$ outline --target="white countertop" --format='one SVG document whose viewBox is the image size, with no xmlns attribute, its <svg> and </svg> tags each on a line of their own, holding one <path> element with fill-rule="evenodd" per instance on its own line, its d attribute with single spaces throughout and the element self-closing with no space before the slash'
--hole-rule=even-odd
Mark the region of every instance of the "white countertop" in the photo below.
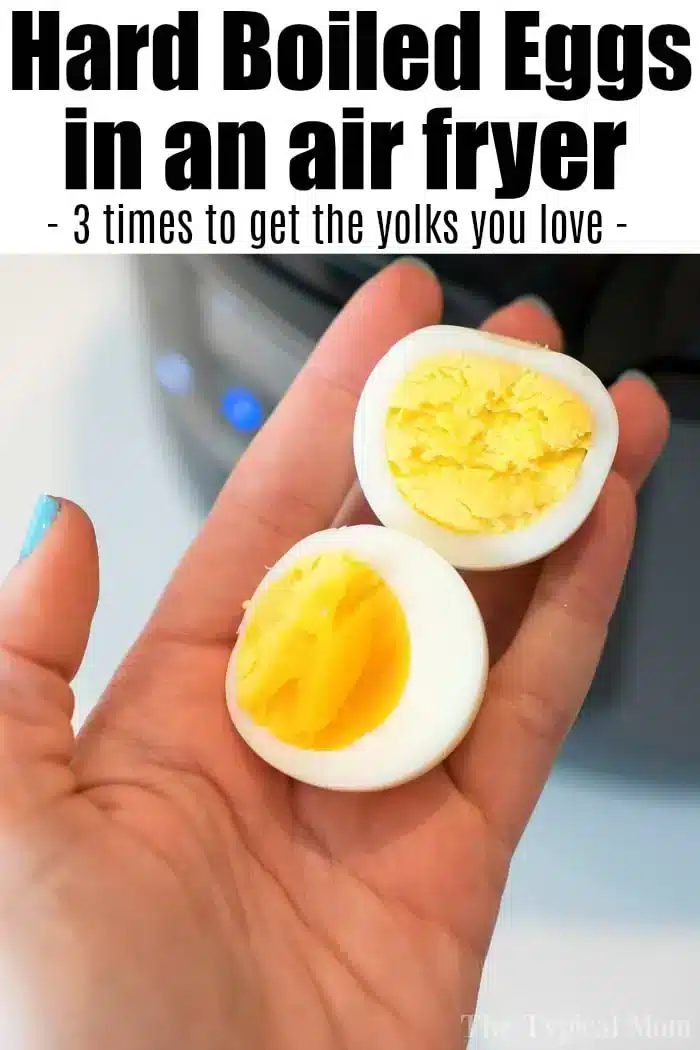
<svg viewBox="0 0 700 1050">
<path fill-rule="evenodd" d="M 700 1047 L 700 797 L 557 771 L 517 856 L 488 965 L 472 1045 L 478 1050 L 573 1048 L 577 1050 Z M 79 719 L 84 716 L 151 609 L 166 578 L 197 529 L 198 516 L 151 401 L 142 325 L 132 296 L 128 261 L 115 258 L 0 258 L 0 488 L 4 510 L 0 518 L 0 573 L 12 566 L 35 498 L 45 491 L 72 498 L 85 506 L 95 522 L 101 550 L 102 597 L 88 658 L 76 684 Z"/>
</svg>

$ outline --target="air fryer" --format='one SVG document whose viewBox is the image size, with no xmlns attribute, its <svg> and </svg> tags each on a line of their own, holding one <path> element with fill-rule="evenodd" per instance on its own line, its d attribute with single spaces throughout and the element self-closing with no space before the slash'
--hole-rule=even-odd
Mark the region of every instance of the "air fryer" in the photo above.
<svg viewBox="0 0 700 1050">
<path fill-rule="evenodd" d="M 700 257 L 515 257 L 471 256 L 426 257 L 445 284 L 445 322 L 477 327 L 494 309 L 523 295 L 539 295 L 549 303 L 565 331 L 568 352 L 586 362 L 608 385 L 629 368 L 646 370 L 667 398 L 673 417 L 668 449 L 641 496 L 638 536 L 634 556 L 599 671 L 561 760 L 566 764 L 623 776 L 695 781 L 700 773 L 700 704 L 696 682 L 700 666 L 695 600 L 700 591 L 700 561 L 694 548 L 700 505 L 696 479 L 700 453 Z M 159 405 L 204 514 L 211 505 L 230 470 L 288 388 L 320 336 L 359 285 L 391 260 L 385 256 L 249 256 L 241 257 L 142 257 L 138 262 L 151 328 L 150 363 Z"/>
</svg>

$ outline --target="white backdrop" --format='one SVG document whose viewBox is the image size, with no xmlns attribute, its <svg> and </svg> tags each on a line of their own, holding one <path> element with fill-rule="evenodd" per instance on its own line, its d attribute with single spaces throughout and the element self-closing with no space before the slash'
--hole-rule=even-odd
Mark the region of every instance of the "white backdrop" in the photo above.
<svg viewBox="0 0 700 1050">
<path fill-rule="evenodd" d="M 0 15 L 0 103 L 2 142 L 0 173 L 0 252 L 251 251 L 259 241 L 251 236 L 251 213 L 258 209 L 287 211 L 295 204 L 300 210 L 297 244 L 288 239 L 278 245 L 267 239 L 265 251 L 455 251 L 514 251 L 509 238 L 495 245 L 487 235 L 479 246 L 473 220 L 489 229 L 492 210 L 516 213 L 525 212 L 526 243 L 516 249 L 532 252 L 692 252 L 700 245 L 699 166 L 697 155 L 698 72 L 694 63 L 700 8 L 687 0 L 622 0 L 531 3 L 510 0 L 507 11 L 539 10 L 541 25 L 529 34 L 541 53 L 527 68 L 544 76 L 541 92 L 505 91 L 505 7 L 493 1 L 481 5 L 481 88 L 478 92 L 438 90 L 432 77 L 420 91 L 396 91 L 382 83 L 375 92 L 329 92 L 326 80 L 309 92 L 289 92 L 274 79 L 264 91 L 228 92 L 223 91 L 223 5 L 213 2 L 199 4 L 199 91 L 162 93 L 153 86 L 151 51 L 141 53 L 139 91 L 12 91 L 12 3 L 3 3 Z M 522 200 L 498 200 L 499 169 L 492 142 L 480 151 L 478 190 L 426 191 L 426 145 L 421 130 L 427 112 L 434 107 L 452 107 L 455 121 L 537 121 L 540 129 L 555 121 L 575 121 L 586 130 L 591 148 L 594 122 L 628 122 L 627 145 L 617 152 L 615 190 L 595 191 L 590 177 L 580 190 L 557 193 L 543 185 L 536 151 L 531 189 Z M 343 107 L 364 106 L 366 121 L 405 121 L 405 144 L 396 152 L 392 190 L 296 192 L 289 186 L 290 130 L 302 120 L 324 121 L 340 131 Z M 168 191 L 164 176 L 166 129 L 180 120 L 200 120 L 215 134 L 218 122 L 259 120 L 267 136 L 267 185 L 265 191 Z M 691 46 L 684 50 L 693 63 L 694 79 L 684 91 L 662 93 L 649 83 L 648 68 L 658 64 L 645 52 L 645 88 L 637 99 L 622 102 L 603 99 L 597 89 L 596 36 L 605 23 L 645 25 L 644 40 L 658 23 L 679 23 L 690 32 Z M 66 192 L 64 169 L 65 109 L 87 106 L 89 122 L 133 120 L 141 126 L 143 145 L 142 191 Z M 545 29 L 559 21 L 593 26 L 593 72 L 591 93 L 581 101 L 559 102 L 547 96 L 544 56 Z M 65 85 L 65 36 L 72 27 L 97 20 L 112 33 L 115 71 L 117 24 L 156 25 L 177 20 L 178 4 L 129 0 L 96 6 L 88 0 L 64 0 L 53 8 L 61 10 L 61 82 Z M 192 213 L 193 240 L 186 244 L 107 244 L 102 213 L 105 206 Z M 411 220 L 411 237 L 403 244 L 393 236 L 382 246 L 376 211 L 406 209 L 412 217 L 429 203 L 435 209 L 456 211 L 457 243 L 426 243 Z M 431 35 L 441 23 L 458 23 L 461 6 L 455 3 L 379 2 L 357 4 L 352 10 L 378 10 L 380 35 L 397 22 L 413 22 Z M 364 213 L 364 236 L 360 245 L 317 243 L 310 209 L 329 204 Z M 279 31 L 294 21 L 314 24 L 327 37 L 330 5 L 308 0 L 288 5 L 275 0 L 260 0 L 252 7 L 270 20 L 273 56 Z M 237 237 L 233 244 L 209 244 L 205 209 L 210 206 L 235 212 Z M 541 207 L 566 213 L 567 239 L 561 246 L 541 237 Z M 86 246 L 75 243 L 75 207 L 83 203 L 91 209 L 91 237 Z M 599 235 L 592 244 L 587 235 L 591 210 Z M 583 223 L 584 237 L 579 244 L 572 230 Z M 447 147 L 453 167 L 454 135 Z"/>
</svg>

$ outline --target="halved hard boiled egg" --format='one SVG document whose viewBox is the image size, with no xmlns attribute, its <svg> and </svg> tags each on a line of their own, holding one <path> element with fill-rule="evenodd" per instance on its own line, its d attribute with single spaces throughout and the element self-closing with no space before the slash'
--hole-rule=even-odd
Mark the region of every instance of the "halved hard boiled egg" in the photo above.
<svg viewBox="0 0 700 1050">
<path fill-rule="evenodd" d="M 404 338 L 383 357 L 370 376 L 359 403 L 353 435 L 357 478 L 369 505 L 381 523 L 427 544 L 459 569 L 498 570 L 539 560 L 566 542 L 591 514 L 613 465 L 620 435 L 615 405 L 602 381 L 582 363 L 563 354 L 474 330 L 450 326 L 432 326 Z"/>
<path fill-rule="evenodd" d="M 244 740 L 266 763 L 299 781 L 324 788 L 347 791 L 369 791 L 390 788 L 416 778 L 440 763 L 467 734 L 484 696 L 489 664 L 486 632 L 476 601 L 457 571 L 430 548 L 407 535 L 376 526 L 358 526 L 317 533 L 300 542 L 270 570 L 246 608 L 227 673 L 226 692 L 231 719 Z"/>
</svg>

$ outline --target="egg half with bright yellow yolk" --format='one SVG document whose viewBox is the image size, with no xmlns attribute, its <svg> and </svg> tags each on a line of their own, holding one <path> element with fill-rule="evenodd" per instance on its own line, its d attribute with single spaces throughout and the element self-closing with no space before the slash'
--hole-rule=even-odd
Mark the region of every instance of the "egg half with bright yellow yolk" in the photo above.
<svg viewBox="0 0 700 1050">
<path fill-rule="evenodd" d="M 618 446 L 619 426 L 615 405 L 601 380 L 583 364 L 566 355 L 477 331 L 447 325 L 419 330 L 394 346 L 378 364 L 366 384 L 358 408 L 353 439 L 358 480 L 370 506 L 382 524 L 423 541 L 460 569 L 503 569 L 541 559 L 568 540 L 590 515 L 612 467 Z"/>
<path fill-rule="evenodd" d="M 292 549 L 267 575 L 246 608 L 227 673 L 226 696 L 232 719 L 243 739 L 267 763 L 299 781 L 334 790 L 365 791 L 388 788 L 409 781 L 439 764 L 456 746 L 471 726 L 483 698 L 489 663 L 485 628 L 475 600 L 458 572 L 435 551 L 407 535 L 376 526 L 358 526 L 313 534 Z"/>
</svg>

